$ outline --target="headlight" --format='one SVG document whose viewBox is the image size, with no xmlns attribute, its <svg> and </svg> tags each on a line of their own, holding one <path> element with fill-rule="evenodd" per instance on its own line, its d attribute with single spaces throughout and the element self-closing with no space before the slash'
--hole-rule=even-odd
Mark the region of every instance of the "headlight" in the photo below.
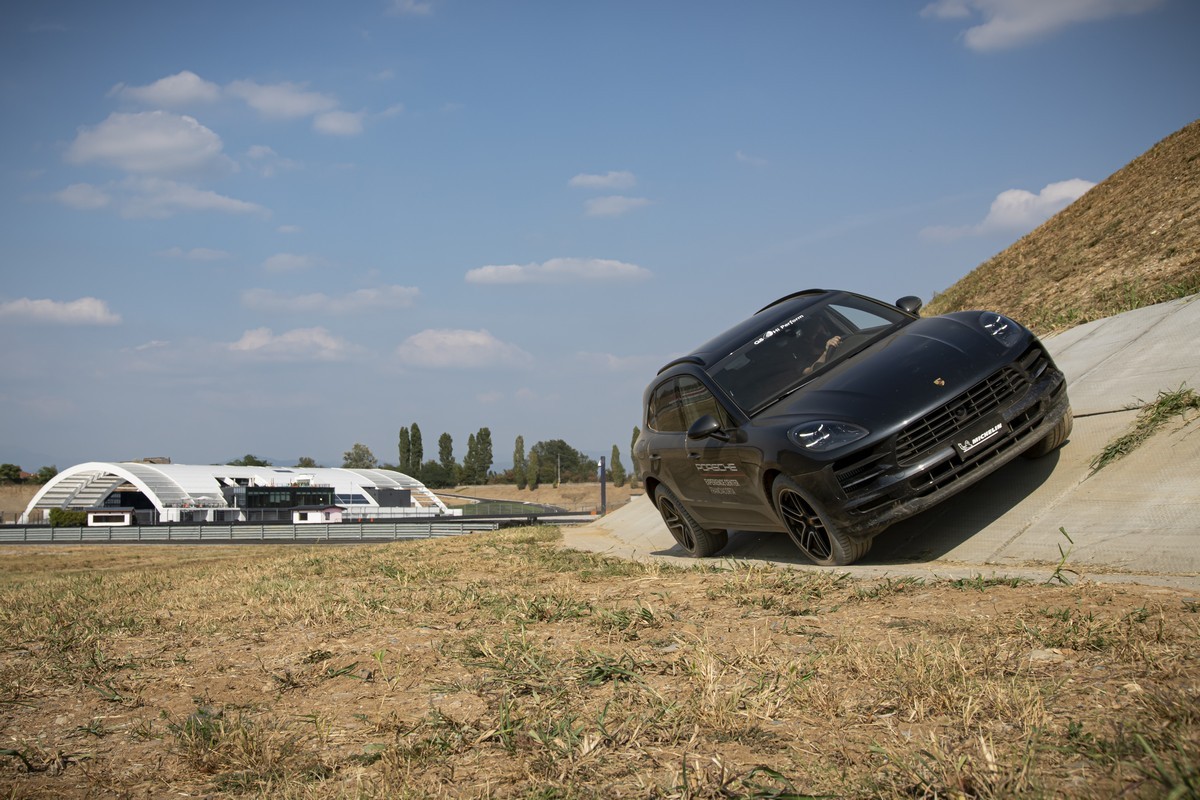
<svg viewBox="0 0 1200 800">
<path fill-rule="evenodd" d="M 1021 329 L 1019 325 L 1004 315 L 991 312 L 985 312 L 980 315 L 979 321 L 984 332 L 1007 348 L 1015 345 L 1021 337 Z"/>
<path fill-rule="evenodd" d="M 817 421 L 800 425 L 789 431 L 789 436 L 795 444 L 810 452 L 827 452 L 850 444 L 868 435 L 869 431 L 859 426 L 850 423 L 831 421 Z"/>
</svg>

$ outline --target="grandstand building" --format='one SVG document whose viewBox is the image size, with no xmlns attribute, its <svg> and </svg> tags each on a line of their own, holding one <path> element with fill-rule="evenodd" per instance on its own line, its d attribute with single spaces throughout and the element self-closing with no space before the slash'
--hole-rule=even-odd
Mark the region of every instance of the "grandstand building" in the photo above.
<svg viewBox="0 0 1200 800">
<path fill-rule="evenodd" d="M 462 510 L 450 509 L 420 481 L 394 470 L 374 469 L 208 466 L 138 462 L 86 462 L 59 473 L 34 496 L 21 518 L 22 523 L 40 522 L 55 508 L 94 512 L 109 509 L 133 509 L 132 524 L 181 523 L 291 522 L 297 509 L 341 509 L 336 515 L 349 522 L 460 515 Z"/>
</svg>

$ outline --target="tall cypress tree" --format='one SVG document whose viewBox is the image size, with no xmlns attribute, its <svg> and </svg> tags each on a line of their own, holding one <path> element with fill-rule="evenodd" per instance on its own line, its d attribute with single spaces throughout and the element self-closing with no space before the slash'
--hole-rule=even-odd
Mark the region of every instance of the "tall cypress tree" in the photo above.
<svg viewBox="0 0 1200 800">
<path fill-rule="evenodd" d="M 487 483 L 489 473 L 493 464 L 493 450 L 490 429 L 486 427 L 481 427 L 476 436 L 475 441 L 476 446 L 475 453 L 474 468 L 477 474 L 477 483 L 482 484 Z"/>
<path fill-rule="evenodd" d="M 410 436 L 408 428 L 402 427 L 399 432 L 398 449 L 399 453 L 398 470 L 403 473 L 408 474 L 411 469 L 411 449 Z"/>
<path fill-rule="evenodd" d="M 478 459 L 478 443 L 474 434 L 469 434 L 467 449 L 463 464 L 463 484 L 478 485 L 480 482 L 477 475 L 478 469 L 477 465 Z"/>
<path fill-rule="evenodd" d="M 424 461 L 423 446 L 421 434 L 418 424 L 414 422 L 410 427 L 410 456 L 409 460 L 410 470 L 407 474 L 411 476 L 419 478 L 419 474 Z"/>
<path fill-rule="evenodd" d="M 515 440 L 513 456 L 513 472 L 517 487 L 520 489 L 526 488 L 527 482 L 527 466 L 524 441 L 523 436 L 518 435 Z"/>
<path fill-rule="evenodd" d="M 439 438 L 439 462 L 448 471 L 448 477 L 453 477 L 456 472 L 456 465 L 453 454 L 453 444 L 451 435 L 448 433 L 443 433 Z"/>
<path fill-rule="evenodd" d="M 614 444 L 612 448 L 608 472 L 611 477 L 613 485 L 619 487 L 624 486 L 626 479 L 626 471 L 620 460 L 618 447 Z"/>
<path fill-rule="evenodd" d="M 640 479 L 639 469 L 637 461 L 633 454 L 635 451 L 637 441 L 640 435 L 640 429 L 636 424 L 633 428 L 630 453 L 631 453 L 631 466 L 632 474 L 631 485 L 637 485 Z"/>
</svg>

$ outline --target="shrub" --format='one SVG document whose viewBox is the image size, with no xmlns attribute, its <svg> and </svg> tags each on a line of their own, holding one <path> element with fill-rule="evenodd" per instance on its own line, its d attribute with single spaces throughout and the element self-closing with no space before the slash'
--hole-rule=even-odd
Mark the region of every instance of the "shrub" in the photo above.
<svg viewBox="0 0 1200 800">
<path fill-rule="evenodd" d="M 49 518 L 52 527 L 83 527 L 87 525 L 87 513 L 83 511 L 58 508 L 50 509 Z"/>
</svg>

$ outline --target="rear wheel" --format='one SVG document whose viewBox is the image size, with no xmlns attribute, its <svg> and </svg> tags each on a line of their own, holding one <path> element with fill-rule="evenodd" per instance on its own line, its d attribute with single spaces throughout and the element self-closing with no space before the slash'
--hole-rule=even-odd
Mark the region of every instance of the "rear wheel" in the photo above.
<svg viewBox="0 0 1200 800">
<path fill-rule="evenodd" d="M 1048 434 L 1022 454 L 1026 458 L 1039 458 L 1049 454 L 1063 445 L 1069 437 L 1073 429 L 1073 413 L 1069 407 L 1067 412 Z"/>
<path fill-rule="evenodd" d="M 695 557 L 705 557 L 713 555 L 725 547 L 728 541 L 727 531 L 721 530 L 711 530 L 700 527 L 672 492 L 663 485 L 656 490 L 656 502 L 663 519 L 676 542 L 691 555 Z"/>
<path fill-rule="evenodd" d="M 773 483 L 773 496 L 776 508 L 787 529 L 789 538 L 814 563 L 823 566 L 844 566 L 859 560 L 870 550 L 871 539 L 852 539 L 841 532 L 821 515 L 804 496 L 795 482 L 781 474 Z"/>
</svg>

